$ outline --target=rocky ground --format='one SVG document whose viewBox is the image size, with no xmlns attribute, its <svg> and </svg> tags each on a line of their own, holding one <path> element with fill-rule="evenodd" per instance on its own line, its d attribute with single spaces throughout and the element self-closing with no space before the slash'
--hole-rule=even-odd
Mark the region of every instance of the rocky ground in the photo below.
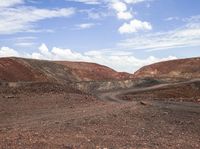
<svg viewBox="0 0 200 149">
<path fill-rule="evenodd" d="M 178 84 L 171 86 L 165 86 L 158 88 L 150 90 L 148 90 L 140 92 L 130 92 L 124 95 L 120 95 L 122 96 L 120 98 L 123 100 L 129 100 L 127 101 L 134 100 L 139 100 L 147 98 L 153 100 L 171 101 L 184 102 L 191 102 L 200 103 L 200 80 L 189 83 L 183 84 Z"/>
<path fill-rule="evenodd" d="M 109 149 L 112 148 L 128 148 L 133 149 L 154 148 L 174 148 L 187 149 L 192 148 L 196 149 L 200 148 L 200 105 L 196 103 L 185 103 L 148 99 L 147 97 L 139 100 L 134 100 L 120 102 L 116 102 L 111 100 L 107 100 L 108 96 L 112 99 L 112 94 L 108 93 L 107 96 L 97 96 L 100 97 L 104 97 L 105 100 L 89 95 L 83 93 L 71 91 L 65 92 L 59 91 L 53 91 L 53 89 L 45 91 L 46 93 L 37 94 L 33 91 L 26 92 L 22 94 L 17 93 L 13 94 L 5 93 L 1 93 L 0 98 L 0 148 L 4 149 L 29 148 L 41 149 L 46 148 L 58 149 L 89 148 Z"/>
</svg>

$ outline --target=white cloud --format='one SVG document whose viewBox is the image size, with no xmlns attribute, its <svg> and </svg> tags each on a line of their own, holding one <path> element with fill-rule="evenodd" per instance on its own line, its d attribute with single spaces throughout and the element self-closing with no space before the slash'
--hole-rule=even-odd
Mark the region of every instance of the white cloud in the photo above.
<svg viewBox="0 0 200 149">
<path fill-rule="evenodd" d="M 19 53 L 15 50 L 7 47 L 4 47 L 0 48 L 0 57 L 6 57 L 19 56 Z"/>
<path fill-rule="evenodd" d="M 34 47 L 32 46 L 36 45 L 36 39 L 38 38 L 31 36 L 20 36 L 18 37 L 3 38 L 1 40 L 5 42 L 10 45 L 13 45 L 19 47 Z"/>
<path fill-rule="evenodd" d="M 83 24 L 78 24 L 75 26 L 77 30 L 78 29 L 88 29 L 93 27 L 94 26 L 96 25 L 93 23 L 81 23 Z"/>
<path fill-rule="evenodd" d="M 177 17 L 169 17 L 164 20 L 166 21 L 170 21 L 179 20 L 181 18 Z"/>
<path fill-rule="evenodd" d="M 24 0 L 0 0 L 0 8 L 3 7 L 10 7 L 16 5 L 25 3 L 24 2 Z"/>
<path fill-rule="evenodd" d="M 133 17 L 131 13 L 129 12 L 118 12 L 117 15 L 118 18 L 121 19 L 128 20 L 132 18 Z"/>
<path fill-rule="evenodd" d="M 152 0 L 66 0 L 64 1 L 69 1 L 78 2 L 91 5 L 98 4 L 106 3 L 119 2 L 124 2 L 128 4 L 134 4 L 143 2 L 148 1 L 154 1 Z"/>
<path fill-rule="evenodd" d="M 148 0 L 119 0 L 117 1 L 112 1 L 112 7 L 117 13 L 118 20 L 119 19 L 129 20 L 133 18 L 133 12 L 127 9 L 130 4 L 134 4 L 146 1 Z M 137 19 L 134 19 L 129 22 L 131 23 L 125 23 L 120 27 L 118 31 L 122 34 L 129 33 L 133 33 L 137 32 L 141 30 L 150 30 L 152 29 L 152 25 L 148 22 L 145 21 L 143 22 Z"/>
<path fill-rule="evenodd" d="M 92 8 L 90 9 L 79 10 L 79 12 L 87 14 L 88 18 L 91 19 L 100 19 L 104 18 L 108 16 L 112 16 L 112 14 L 110 12 L 104 11 L 100 8 L 99 9 L 95 8 L 96 9 Z"/>
<path fill-rule="evenodd" d="M 130 21 L 129 25 L 128 23 L 124 23 L 119 29 L 119 32 L 122 34 L 129 33 L 133 33 L 137 32 L 141 30 L 145 31 L 146 30 L 151 30 L 152 28 L 151 24 L 148 22 L 143 22 L 139 20 L 135 19 L 131 21 Z"/>
<path fill-rule="evenodd" d="M 28 47 L 32 47 L 36 45 L 36 39 L 38 38 L 31 36 L 23 36 L 19 37 L 15 37 L 7 39 L 4 39 L 10 43 L 8 44 L 16 45 L 14 46 L 26 48 Z"/>
<path fill-rule="evenodd" d="M 37 22 L 41 20 L 53 18 L 58 17 L 66 17 L 70 16 L 75 13 L 75 10 L 72 8 L 51 9 L 42 9 L 31 7 L 19 7 L 17 8 L 4 8 L 0 9 L 0 34 L 10 34 L 18 32 L 28 31 L 32 32 L 37 30 L 33 24 L 33 23 Z"/>
<path fill-rule="evenodd" d="M 127 3 L 130 4 L 134 4 L 147 1 L 149 0 L 123 0 Z"/>
<path fill-rule="evenodd" d="M 100 0 L 65 0 L 67 1 L 71 1 L 78 2 L 91 5 L 100 4 Z"/>
<path fill-rule="evenodd" d="M 75 52 L 70 49 L 63 49 L 55 47 L 53 47 L 51 52 L 52 52 L 54 56 L 53 59 L 61 59 L 65 60 L 66 59 L 70 60 L 83 61 L 87 60 L 87 57 L 83 56 L 81 53 Z"/>
<path fill-rule="evenodd" d="M 54 47 L 50 50 L 49 50 L 45 44 L 42 44 L 39 48 L 38 52 L 30 53 L 19 53 L 15 50 L 11 49 L 7 47 L 2 47 L 0 50 L 0 57 L 13 56 L 19 56 L 23 57 L 39 59 L 54 60 L 78 61 L 84 61 L 97 63 L 108 66 L 118 71 L 124 71 L 132 73 L 141 67 L 145 65 L 146 65 L 161 61 L 168 60 L 176 59 L 176 57 L 172 56 L 170 56 L 166 58 L 158 58 L 151 56 L 150 56 L 145 59 L 140 59 L 135 57 L 131 52 L 123 51 L 105 51 L 107 50 L 99 51 L 90 51 L 83 53 L 76 52 L 70 49 L 65 49 Z"/>
<path fill-rule="evenodd" d="M 112 3 L 111 6 L 117 13 L 117 15 L 118 19 L 122 19 L 127 20 L 131 19 L 133 17 L 131 13 L 130 11 L 129 13 L 126 3 L 118 1 L 116 1 Z"/>
<path fill-rule="evenodd" d="M 15 46 L 24 47 L 31 47 L 36 44 L 33 42 L 18 42 L 14 44 Z"/>
<path fill-rule="evenodd" d="M 123 12 L 127 10 L 127 7 L 125 3 L 121 2 L 115 2 L 112 4 L 112 8 L 116 10 L 118 12 Z"/>
<path fill-rule="evenodd" d="M 41 52 L 37 54 L 43 56 L 41 55 L 45 55 L 45 59 L 51 59 L 53 56 L 51 52 L 49 52 L 49 50 L 47 46 L 43 43 L 39 48 L 39 52 Z M 34 55 L 33 56 L 34 58 Z"/>
<path fill-rule="evenodd" d="M 70 1 L 79 2 L 87 4 L 103 4 L 107 6 L 104 8 L 109 8 L 109 10 L 114 10 L 115 12 L 116 17 L 120 20 L 129 20 L 133 18 L 134 16 L 133 17 L 134 12 L 131 8 L 132 5 L 143 2 L 148 1 L 153 1 L 151 0 L 67 0 Z M 138 26 L 135 26 L 138 24 L 134 24 L 132 25 L 132 23 L 130 24 L 124 23 L 124 25 L 118 30 L 122 33 L 129 33 L 136 32 L 140 30 L 148 30 L 152 29 L 152 27 L 150 23 L 146 22 L 142 22 L 140 21 Z M 85 12 L 88 14 L 89 18 L 98 19 L 103 17 L 101 16 L 109 16 L 107 15 L 102 15 L 102 13 L 94 13 L 94 11 L 82 11 Z M 134 23 L 135 23 L 134 19 L 133 22 Z M 133 26 L 134 26 L 134 28 L 132 27 Z M 138 19 L 137 21 L 139 21 Z"/>
<path fill-rule="evenodd" d="M 154 1 L 152 0 L 65 0 L 67 1 L 78 2 L 91 5 L 92 3 L 92 5 L 96 4 L 100 4 L 105 6 L 107 6 L 103 8 L 110 8 L 116 11 L 116 16 L 119 18 L 117 19 L 122 19 L 126 20 L 131 19 L 133 18 L 132 11 L 130 11 L 129 6 L 131 6 L 138 3 L 149 1 Z M 89 14 L 90 16 L 94 16 L 96 19 L 97 15 L 99 19 L 99 14 L 98 16 L 96 12 L 95 15 L 94 15 L 90 13 Z"/>
<path fill-rule="evenodd" d="M 152 51 L 170 49 L 174 48 L 185 47 L 200 46 L 200 17 L 192 17 L 185 20 L 187 20 L 187 21 L 185 25 L 177 29 L 171 31 L 155 33 L 148 34 L 142 35 L 137 35 L 133 37 L 135 38 L 129 38 L 120 42 L 118 45 L 123 49 L 132 49 L 130 50 L 137 49 L 144 49 L 148 51 Z"/>
</svg>

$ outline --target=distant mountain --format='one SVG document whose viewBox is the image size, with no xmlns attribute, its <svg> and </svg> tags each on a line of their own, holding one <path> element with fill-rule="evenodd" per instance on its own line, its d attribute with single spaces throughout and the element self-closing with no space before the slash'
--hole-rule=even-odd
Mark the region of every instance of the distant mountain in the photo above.
<svg viewBox="0 0 200 149">
<path fill-rule="evenodd" d="M 174 60 L 157 63 L 151 65 L 145 66 L 140 69 L 136 72 L 134 74 L 135 77 L 138 78 L 150 77 L 157 78 L 181 78 L 185 79 L 200 78 L 200 58 L 190 58 L 188 59 L 184 59 Z"/>
</svg>

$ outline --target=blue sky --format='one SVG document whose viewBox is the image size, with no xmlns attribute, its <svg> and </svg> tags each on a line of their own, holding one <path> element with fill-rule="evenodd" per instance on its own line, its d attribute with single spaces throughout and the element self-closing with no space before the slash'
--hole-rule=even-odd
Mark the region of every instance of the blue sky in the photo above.
<svg viewBox="0 0 200 149">
<path fill-rule="evenodd" d="M 41 59 L 54 60 L 86 61 L 99 63 L 110 67 L 116 70 L 121 71 L 133 72 L 142 66 L 161 61 L 179 58 L 195 57 L 200 56 L 200 0 L 107 0 L 45 0 L 41 1 L 37 0 L 0 0 L 0 57 L 13 56 Z"/>
</svg>

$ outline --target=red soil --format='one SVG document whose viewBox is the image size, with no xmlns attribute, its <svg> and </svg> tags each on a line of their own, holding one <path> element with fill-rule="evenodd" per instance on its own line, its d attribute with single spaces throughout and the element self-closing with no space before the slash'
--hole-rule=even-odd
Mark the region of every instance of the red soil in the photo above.
<svg viewBox="0 0 200 149">
<path fill-rule="evenodd" d="M 58 64 L 61 64 L 68 68 L 72 69 L 73 74 L 79 78 L 81 80 L 86 81 L 103 80 L 118 80 L 129 79 L 131 76 L 132 75 L 124 72 L 118 72 L 106 66 L 101 65 L 93 63 L 83 62 L 78 62 L 60 61 L 55 62 Z"/>
<path fill-rule="evenodd" d="M 40 72 L 31 68 L 31 67 L 23 63 L 19 60 L 11 58 L 1 58 L 0 61 L 0 80 L 13 82 L 22 81 L 43 81 L 47 80 L 46 76 Z"/>
<path fill-rule="evenodd" d="M 86 81 L 107 80 L 118 80 L 129 79 L 131 75 L 127 73 L 123 73 L 117 72 L 114 70 L 108 67 L 92 63 L 80 62 L 66 62 L 68 61 L 58 62 L 48 61 L 36 60 L 17 58 L 1 58 L 0 61 L 0 81 L 15 82 L 21 81 L 22 82 L 73 82 Z"/>
<path fill-rule="evenodd" d="M 136 76 L 134 77 L 157 77 L 176 78 L 199 78 L 200 76 L 200 58 L 191 58 L 189 59 L 182 59 L 169 61 L 163 62 L 158 63 L 146 66 L 137 71 L 134 75 Z"/>
</svg>

